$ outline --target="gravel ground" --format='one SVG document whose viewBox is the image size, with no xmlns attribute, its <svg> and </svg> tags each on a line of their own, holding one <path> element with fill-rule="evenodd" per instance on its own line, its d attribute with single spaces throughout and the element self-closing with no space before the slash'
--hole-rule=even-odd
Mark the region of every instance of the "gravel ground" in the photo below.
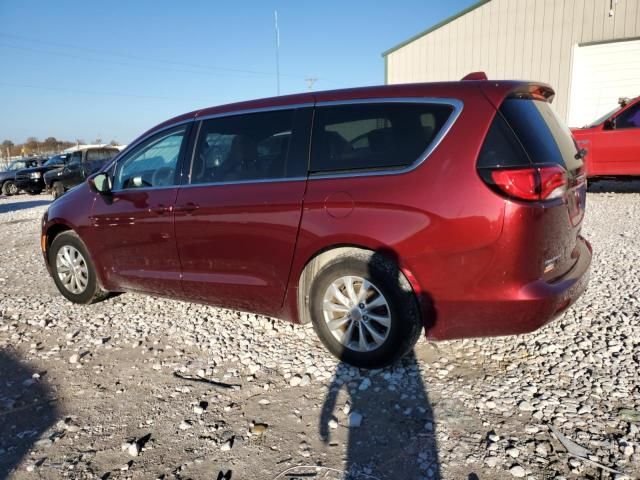
<svg viewBox="0 0 640 480">
<path fill-rule="evenodd" d="M 257 479 L 296 478 L 284 472 L 314 472 L 322 478 L 367 479 L 503 479 L 507 478 L 568 479 L 634 478 L 640 472 L 640 227 L 640 182 L 595 184 L 588 196 L 588 214 L 583 230 L 595 249 L 590 288 L 564 316 L 534 334 L 512 337 L 418 344 L 415 355 L 392 368 L 367 373 L 338 363 L 324 350 L 311 329 L 260 316 L 127 293 L 92 306 L 74 306 L 58 294 L 39 253 L 39 220 L 48 202 L 48 196 L 0 198 L 0 478 L 130 478 Z M 588 450 L 588 461 L 570 456 L 550 427 Z M 603 470 L 594 461 L 628 476 Z M 300 469 L 305 465 L 322 466 L 319 470 Z"/>
</svg>

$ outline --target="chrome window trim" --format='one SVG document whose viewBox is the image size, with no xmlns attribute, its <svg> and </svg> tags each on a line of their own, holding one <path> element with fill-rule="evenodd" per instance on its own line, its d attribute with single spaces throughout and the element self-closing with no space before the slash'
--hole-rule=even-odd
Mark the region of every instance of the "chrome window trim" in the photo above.
<svg viewBox="0 0 640 480">
<path fill-rule="evenodd" d="M 251 184 L 274 183 L 292 182 L 299 181 L 306 181 L 309 177 L 304 176 L 302 177 L 283 177 L 264 179 L 256 179 L 212 182 L 201 183 L 193 184 L 189 183 L 189 184 L 180 185 L 180 188 L 190 188 L 208 186 L 217 186 L 232 185 Z"/>
<path fill-rule="evenodd" d="M 305 102 L 307 103 L 302 103 L 283 105 L 255 108 L 242 109 L 200 116 L 196 115 L 195 120 L 199 121 L 238 115 L 261 113 L 280 110 L 292 110 L 304 108 L 312 108 L 315 104 L 312 102 Z"/>
<path fill-rule="evenodd" d="M 309 173 L 309 180 L 327 179 L 353 177 L 361 177 L 404 174 L 413 171 L 423 164 L 439 145 L 448 133 L 458 118 L 464 107 L 464 103 L 460 99 L 431 97 L 399 97 L 395 98 L 373 98 L 319 102 L 316 104 L 316 108 L 320 107 L 359 104 L 400 103 L 417 103 L 447 105 L 453 107 L 453 111 L 436 136 L 414 162 L 404 167 L 392 167 L 376 170 L 349 170 L 327 173 Z"/>
<path fill-rule="evenodd" d="M 195 153 L 195 147 L 193 150 L 189 167 L 189 177 L 185 183 L 168 187 L 148 187 L 144 189 L 181 188 L 206 186 L 244 184 L 251 183 L 269 183 L 308 180 L 391 175 L 408 173 L 419 167 L 435 150 L 446 136 L 459 117 L 464 107 L 464 103 L 460 99 L 435 97 L 404 97 L 374 98 L 312 102 L 247 109 L 243 109 L 202 116 L 198 116 L 173 123 L 142 137 L 130 145 L 118 155 L 113 160 L 103 171 L 107 171 L 114 168 L 119 161 L 133 149 L 149 138 L 170 129 L 190 123 L 200 122 L 199 130 L 203 120 L 246 114 L 258 113 L 281 110 L 357 104 L 396 103 L 419 103 L 448 105 L 453 107 L 453 111 L 438 134 L 416 161 L 405 167 L 392 167 L 382 170 L 353 170 L 330 173 L 309 174 L 305 177 L 283 177 L 271 179 L 244 180 L 195 184 L 190 183 L 190 176 Z M 139 190 L 125 189 L 116 192 Z M 308 141 L 312 142 L 313 130 Z M 200 130 L 197 131 L 196 142 L 200 134 Z M 310 164 L 307 168 L 308 172 Z"/>
</svg>

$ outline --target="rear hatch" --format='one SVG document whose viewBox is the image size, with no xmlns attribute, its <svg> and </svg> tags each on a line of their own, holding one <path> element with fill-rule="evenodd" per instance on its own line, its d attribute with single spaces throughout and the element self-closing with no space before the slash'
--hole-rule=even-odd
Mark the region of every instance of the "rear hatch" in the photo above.
<svg viewBox="0 0 640 480">
<path fill-rule="evenodd" d="M 478 159 L 477 169 L 481 177 L 493 190 L 517 204 L 532 207 L 537 231 L 531 231 L 531 239 L 535 239 L 535 252 L 528 252 L 536 264 L 536 271 L 540 278 L 551 281 L 567 273 L 578 260 L 580 250 L 577 243 L 584 214 L 586 195 L 586 182 L 583 159 L 569 130 L 551 108 L 545 97 L 521 94 L 505 99 L 501 104 L 489 130 Z"/>
</svg>

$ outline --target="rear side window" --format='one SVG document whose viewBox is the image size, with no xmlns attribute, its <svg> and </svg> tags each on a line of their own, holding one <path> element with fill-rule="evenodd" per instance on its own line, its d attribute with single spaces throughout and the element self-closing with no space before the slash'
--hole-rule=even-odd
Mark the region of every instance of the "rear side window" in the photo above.
<svg viewBox="0 0 640 480">
<path fill-rule="evenodd" d="M 278 110 L 269 112 L 245 114 L 216 118 L 203 121 L 197 143 L 190 177 L 193 184 L 292 178 L 306 176 L 308 159 L 308 141 L 311 118 L 311 108 L 298 110 Z"/>
<path fill-rule="evenodd" d="M 580 157 L 576 158 L 577 148 L 569 129 L 558 117 L 547 102 L 536 100 L 514 99 L 506 99 L 500 107 L 500 112 L 515 134 L 534 165 L 544 165 L 555 164 L 563 167 L 570 171 L 574 171 L 582 167 L 583 163 Z"/>
<path fill-rule="evenodd" d="M 419 159 L 436 137 L 454 110 L 451 105 L 420 103 L 371 103 L 317 107 L 314 122 L 311 167 L 311 173 L 393 168 L 408 166 Z"/>
<path fill-rule="evenodd" d="M 89 162 L 93 161 L 106 160 L 111 159 L 118 152 L 114 150 L 110 150 L 89 150 L 87 153 L 86 160 Z"/>
</svg>

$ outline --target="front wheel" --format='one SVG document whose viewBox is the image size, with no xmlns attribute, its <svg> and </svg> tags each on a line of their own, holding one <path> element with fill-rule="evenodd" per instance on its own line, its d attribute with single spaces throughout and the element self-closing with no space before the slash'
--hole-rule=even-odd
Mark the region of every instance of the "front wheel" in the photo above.
<svg viewBox="0 0 640 480">
<path fill-rule="evenodd" d="M 98 283 L 96 272 L 85 245 L 75 232 L 68 231 L 62 233 L 55 237 L 49 250 L 48 258 L 55 284 L 62 295 L 72 302 L 80 304 L 89 304 L 101 300 L 107 296 L 107 292 L 101 289 Z"/>
<path fill-rule="evenodd" d="M 18 194 L 19 190 L 14 181 L 8 180 L 3 184 L 2 189 L 2 193 L 7 196 L 12 196 Z"/>
<path fill-rule="evenodd" d="M 406 278 L 390 260 L 374 254 L 365 258 L 350 256 L 340 257 L 323 268 L 316 276 L 311 286 L 309 299 L 311 317 L 314 328 L 324 345 L 339 359 L 354 366 L 364 368 L 380 368 L 390 365 L 411 351 L 418 339 L 422 328 L 422 321 L 416 298 Z"/>
</svg>

